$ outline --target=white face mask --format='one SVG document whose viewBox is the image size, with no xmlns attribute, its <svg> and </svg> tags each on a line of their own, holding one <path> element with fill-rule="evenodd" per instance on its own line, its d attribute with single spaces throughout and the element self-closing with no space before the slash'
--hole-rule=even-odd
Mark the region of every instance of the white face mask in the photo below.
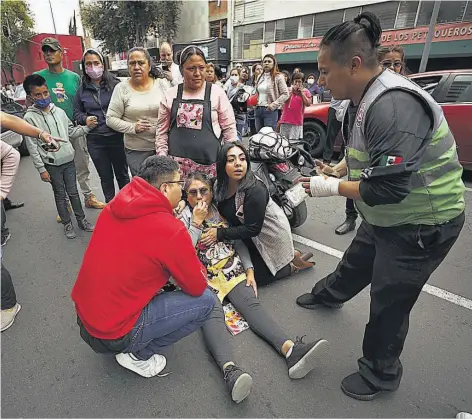
<svg viewBox="0 0 472 419">
<path fill-rule="evenodd" d="M 307 84 L 311 85 L 314 84 L 314 79 L 313 78 L 309 78 L 307 81 Z"/>
<path fill-rule="evenodd" d="M 239 76 L 235 75 L 231 76 L 230 78 L 233 84 L 236 84 L 239 80 Z"/>
</svg>

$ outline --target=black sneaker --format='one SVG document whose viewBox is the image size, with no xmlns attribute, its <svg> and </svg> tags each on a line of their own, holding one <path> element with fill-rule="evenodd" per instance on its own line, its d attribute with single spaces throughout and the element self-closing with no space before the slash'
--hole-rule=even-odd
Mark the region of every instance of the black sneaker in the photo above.
<svg viewBox="0 0 472 419">
<path fill-rule="evenodd" d="M 8 241 L 11 237 L 11 233 L 8 233 L 8 234 L 1 236 L 1 246 L 3 247 Z"/>
<path fill-rule="evenodd" d="M 376 396 L 382 392 L 382 390 L 375 387 L 362 377 L 358 371 L 346 377 L 342 380 L 341 387 L 342 391 L 348 396 L 357 400 L 364 401 L 369 401 L 373 400 Z"/>
<path fill-rule="evenodd" d="M 300 306 L 307 309 L 314 309 L 320 306 L 323 306 L 334 309 L 339 309 L 343 307 L 344 303 L 333 303 L 324 301 L 310 293 L 306 293 L 297 298 L 296 303 Z"/>
<path fill-rule="evenodd" d="M 235 403 L 239 403 L 245 399 L 249 394 L 251 390 L 253 380 L 251 376 L 240 368 L 235 365 L 231 364 L 224 369 L 224 379 L 226 383 L 231 394 L 232 399 Z"/>
<path fill-rule="evenodd" d="M 77 221 L 79 229 L 89 232 L 93 232 L 95 227 L 94 224 L 93 224 L 89 222 L 84 218 L 83 220 L 79 220 Z"/>
<path fill-rule="evenodd" d="M 329 347 L 328 341 L 323 339 L 317 340 L 316 342 L 304 343 L 302 338 L 297 337 L 290 356 L 286 360 L 288 368 L 288 374 L 291 379 L 300 379 L 304 377 L 318 365 L 320 364 Z"/>
<path fill-rule="evenodd" d="M 20 208 L 25 206 L 24 202 L 14 202 L 7 200 L 9 201 L 4 202 L 4 207 L 5 211 L 9 211 L 10 210 Z"/>
<path fill-rule="evenodd" d="M 64 230 L 65 234 L 68 239 L 75 239 L 76 237 L 76 233 L 72 224 L 72 222 L 70 222 L 64 225 Z"/>
</svg>

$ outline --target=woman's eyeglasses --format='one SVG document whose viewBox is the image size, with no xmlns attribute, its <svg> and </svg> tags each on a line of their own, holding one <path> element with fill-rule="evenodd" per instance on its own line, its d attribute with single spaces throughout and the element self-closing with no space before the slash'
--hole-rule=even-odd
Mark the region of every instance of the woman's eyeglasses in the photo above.
<svg viewBox="0 0 472 419">
<path fill-rule="evenodd" d="M 209 188 L 205 187 L 197 189 L 191 189 L 187 192 L 189 196 L 197 197 L 199 192 L 201 196 L 206 196 L 209 192 Z"/>
<path fill-rule="evenodd" d="M 388 68 L 392 68 L 392 67 L 396 68 L 400 68 L 403 66 L 403 62 L 399 61 L 391 62 L 393 61 L 382 61 L 381 64 L 384 69 Z"/>
</svg>

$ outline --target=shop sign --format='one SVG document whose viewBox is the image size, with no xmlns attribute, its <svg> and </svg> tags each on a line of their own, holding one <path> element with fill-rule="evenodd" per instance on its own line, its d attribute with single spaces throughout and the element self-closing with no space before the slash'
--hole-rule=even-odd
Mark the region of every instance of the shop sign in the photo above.
<svg viewBox="0 0 472 419">
<path fill-rule="evenodd" d="M 428 31 L 428 26 L 414 28 L 401 30 L 393 30 L 382 32 L 381 45 L 387 45 L 400 44 L 404 45 L 424 43 L 427 37 Z M 464 40 L 472 40 L 472 22 L 466 22 L 468 23 L 447 24 L 436 25 L 433 42 L 442 42 Z M 318 51 L 322 37 L 303 39 L 276 43 L 276 54 L 284 53 L 305 52 L 311 52 Z"/>
</svg>

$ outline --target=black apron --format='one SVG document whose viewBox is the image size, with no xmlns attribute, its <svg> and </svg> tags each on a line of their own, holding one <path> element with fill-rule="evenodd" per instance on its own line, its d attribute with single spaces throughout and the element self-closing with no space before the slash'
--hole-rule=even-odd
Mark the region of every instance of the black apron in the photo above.
<svg viewBox="0 0 472 419">
<path fill-rule="evenodd" d="M 213 165 L 217 160 L 217 155 L 221 145 L 221 141 L 215 134 L 213 129 L 211 113 L 211 104 L 210 100 L 212 83 L 206 83 L 204 100 L 194 99 L 183 99 L 183 84 L 178 85 L 177 97 L 173 102 L 171 112 L 171 120 L 168 135 L 168 155 L 171 156 L 189 159 L 201 165 Z"/>
</svg>

